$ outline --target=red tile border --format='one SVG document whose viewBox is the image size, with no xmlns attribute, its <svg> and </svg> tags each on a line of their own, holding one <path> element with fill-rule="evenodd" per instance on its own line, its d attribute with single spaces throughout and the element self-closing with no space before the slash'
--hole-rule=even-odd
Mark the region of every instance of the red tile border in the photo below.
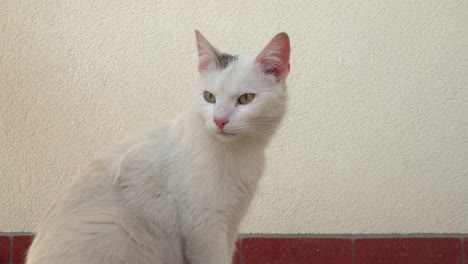
<svg viewBox="0 0 468 264">
<path fill-rule="evenodd" d="M 242 249 L 242 264 L 260 264 L 264 263 L 273 264 L 308 264 L 312 263 L 331 264 L 352 264 L 352 258 L 351 250 L 352 244 L 350 239 L 326 238 L 262 238 L 244 238 L 241 243 Z"/>
<path fill-rule="evenodd" d="M 4 264 L 9 263 L 10 247 L 10 237 L 4 236 L 0 236 L 0 264 Z"/>
<path fill-rule="evenodd" d="M 461 249 L 461 239 L 457 238 L 375 238 L 370 239 L 357 239 L 354 246 L 355 260 L 355 264 L 392 264 L 397 263 L 420 264 L 462 264 Z"/>
<path fill-rule="evenodd" d="M 332 264 L 353 264 L 352 245 L 351 239 L 340 238 L 286 237 L 247 237 L 236 241 L 236 250 L 233 256 L 233 264 L 304 264 L 309 263 Z M 391 264 L 395 263 L 410 264 L 468 264 L 468 237 L 461 238 L 451 237 L 419 237 L 415 238 L 407 237 L 365 238 L 356 238 L 354 244 L 354 264 Z M 33 237 L 29 235 L 7 236 L 0 236 L 0 264 L 6 264 L 10 263 L 19 264 L 24 263 L 25 257 Z"/>
<path fill-rule="evenodd" d="M 27 251 L 28 250 L 33 238 L 32 236 L 16 236 L 12 237 L 12 263 L 17 264 L 19 264 L 24 263 Z"/>
</svg>

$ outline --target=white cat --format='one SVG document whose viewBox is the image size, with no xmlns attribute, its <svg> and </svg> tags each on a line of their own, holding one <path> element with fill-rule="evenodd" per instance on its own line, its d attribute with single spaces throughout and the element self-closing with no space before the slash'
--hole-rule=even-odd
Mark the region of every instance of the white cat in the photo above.
<svg viewBox="0 0 468 264">
<path fill-rule="evenodd" d="M 169 122 L 156 125 L 140 136 L 120 145 L 107 154 L 95 160 L 83 175 L 74 180 L 60 195 L 39 223 L 37 234 L 28 253 L 27 264 L 177 264 L 181 263 L 200 264 L 227 264 L 231 262 L 239 225 L 257 188 L 257 184 L 264 168 L 264 149 L 285 113 L 287 97 L 285 80 L 289 72 L 290 43 L 286 33 L 278 33 L 257 57 L 232 56 L 218 51 L 196 30 L 199 59 L 198 71 L 202 74 L 196 88 L 195 101 L 186 111 Z"/>
</svg>

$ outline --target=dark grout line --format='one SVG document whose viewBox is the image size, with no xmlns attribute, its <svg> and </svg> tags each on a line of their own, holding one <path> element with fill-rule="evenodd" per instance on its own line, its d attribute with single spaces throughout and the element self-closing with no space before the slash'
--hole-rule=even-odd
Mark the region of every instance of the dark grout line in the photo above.
<svg viewBox="0 0 468 264">
<path fill-rule="evenodd" d="M 461 238 L 468 237 L 468 233 L 402 233 L 372 234 L 317 234 L 307 233 L 285 234 L 280 234 L 268 233 L 264 234 L 260 233 L 242 233 L 238 235 L 238 239 L 247 238 L 263 237 L 270 238 L 276 238 L 274 237 L 283 238 L 341 238 L 348 239 L 371 238 Z M 0 236 L 8 236 L 12 237 L 17 236 L 30 236 L 35 234 L 31 232 L 0 232 Z"/>
<path fill-rule="evenodd" d="M 35 234 L 32 232 L 0 232 L 0 236 L 7 236 L 11 237 L 16 236 L 26 236 Z"/>
<path fill-rule="evenodd" d="M 468 256 L 465 256 L 464 242 L 464 238 L 463 236 L 459 239 L 461 239 L 461 252 L 462 250 L 461 254 L 462 256 L 461 255 L 462 259 L 462 264 L 467 264 L 466 261 L 466 259 Z"/>
<path fill-rule="evenodd" d="M 243 264 L 242 243 L 242 238 L 239 237 L 239 263 L 237 264 Z"/>
<path fill-rule="evenodd" d="M 13 248 L 13 238 L 11 235 L 9 238 L 10 249 L 9 247 L 9 258 L 8 263 L 11 264 L 12 264 L 12 260 Z"/>
<path fill-rule="evenodd" d="M 355 264 L 355 239 L 351 239 L 351 263 L 354 264 Z"/>
<path fill-rule="evenodd" d="M 271 234 L 251 233 L 243 234 L 245 233 L 239 235 L 239 238 L 254 238 L 258 237 L 275 238 L 334 238 L 349 239 L 372 238 L 454 238 L 467 237 L 468 234 L 445 233 L 419 233 L 397 234 L 398 233 L 390 234 Z"/>
</svg>

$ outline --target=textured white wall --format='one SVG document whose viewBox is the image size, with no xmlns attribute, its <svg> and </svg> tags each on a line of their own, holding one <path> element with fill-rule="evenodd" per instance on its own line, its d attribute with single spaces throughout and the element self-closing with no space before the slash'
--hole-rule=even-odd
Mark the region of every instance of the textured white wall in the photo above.
<svg viewBox="0 0 468 264">
<path fill-rule="evenodd" d="M 430 1 L 307 0 L 299 1 L 200 1 L 149 0 L 133 1 L 104 0 L 98 1 L 7 0 L 0 3 L 0 231 L 30 231 L 45 208 L 74 173 L 98 151 L 154 120 L 166 119 L 185 108 L 189 102 L 191 86 L 197 75 L 194 29 L 200 29 L 211 42 L 222 49 L 255 55 L 276 32 L 288 31 L 292 44 L 292 71 L 289 78 L 290 104 L 288 117 L 269 150 L 269 166 L 258 195 L 244 224 L 242 232 L 267 233 L 347 233 L 468 232 L 468 2 L 464 0 Z"/>
</svg>

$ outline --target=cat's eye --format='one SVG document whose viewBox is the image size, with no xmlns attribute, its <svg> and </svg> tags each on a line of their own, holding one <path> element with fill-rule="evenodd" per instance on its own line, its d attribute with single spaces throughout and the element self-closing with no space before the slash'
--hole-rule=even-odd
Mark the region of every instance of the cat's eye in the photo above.
<svg viewBox="0 0 468 264">
<path fill-rule="evenodd" d="M 212 93 L 205 91 L 204 94 L 204 98 L 207 102 L 211 103 L 215 103 L 216 102 L 216 98 Z"/>
<path fill-rule="evenodd" d="M 239 104 L 243 104 L 244 105 L 250 103 L 254 99 L 255 95 L 255 94 L 250 93 L 246 93 L 246 94 L 241 95 L 238 99 Z"/>
</svg>

